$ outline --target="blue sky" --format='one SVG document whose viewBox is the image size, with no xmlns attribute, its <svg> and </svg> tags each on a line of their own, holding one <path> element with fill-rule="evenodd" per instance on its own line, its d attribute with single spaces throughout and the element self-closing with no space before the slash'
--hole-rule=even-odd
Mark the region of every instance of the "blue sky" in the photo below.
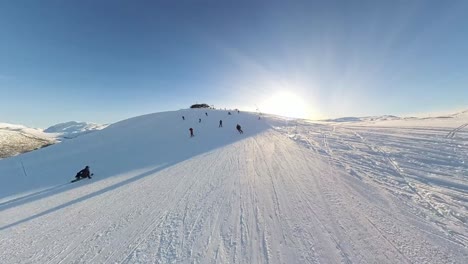
<svg viewBox="0 0 468 264">
<path fill-rule="evenodd" d="M 38 127 L 46 127 L 55 123 L 73 120 L 107 123 L 146 113 L 185 108 L 194 103 L 205 102 L 220 107 L 238 107 L 242 109 L 269 111 L 279 98 L 293 98 L 277 107 L 281 113 L 301 103 L 307 108 L 300 115 L 315 118 L 388 114 L 403 115 L 468 108 L 468 1 L 382 1 L 142 1 L 0 1 L 0 122 L 18 123 Z"/>
</svg>

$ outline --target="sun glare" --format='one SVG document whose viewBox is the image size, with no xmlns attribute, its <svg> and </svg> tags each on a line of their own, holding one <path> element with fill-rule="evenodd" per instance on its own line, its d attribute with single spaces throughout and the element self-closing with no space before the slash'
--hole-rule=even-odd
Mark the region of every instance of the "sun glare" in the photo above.
<svg viewBox="0 0 468 264">
<path fill-rule="evenodd" d="M 304 118 L 310 118 L 310 110 L 309 108 L 302 98 L 291 92 L 282 91 L 274 94 L 259 105 L 261 112 L 269 113 L 283 116 L 287 117 Z"/>
</svg>

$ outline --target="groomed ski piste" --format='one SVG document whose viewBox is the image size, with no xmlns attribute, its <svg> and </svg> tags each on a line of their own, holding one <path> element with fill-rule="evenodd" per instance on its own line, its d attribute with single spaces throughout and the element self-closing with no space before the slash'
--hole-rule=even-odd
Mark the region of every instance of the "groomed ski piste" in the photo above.
<svg viewBox="0 0 468 264">
<path fill-rule="evenodd" d="M 462 114 L 451 119 L 392 120 L 379 122 L 314 122 L 270 116 L 259 117 L 254 113 L 196 109 L 151 114 L 118 122 L 102 130 L 35 151 L 0 161 L 0 263 L 468 263 L 468 115 Z M 70 183 L 76 173 L 86 165 L 90 166 L 93 178 Z M 245 134 L 239 134 L 234 127 L 240 123 Z M 189 137 L 189 127 L 194 128 L 194 138 Z M 218 127 L 219 119 L 223 119 L 223 128 Z"/>
</svg>

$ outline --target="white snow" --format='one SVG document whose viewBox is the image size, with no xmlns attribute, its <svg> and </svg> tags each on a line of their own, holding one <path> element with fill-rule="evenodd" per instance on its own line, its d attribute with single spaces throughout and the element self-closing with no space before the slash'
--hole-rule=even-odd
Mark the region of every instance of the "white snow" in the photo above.
<svg viewBox="0 0 468 264">
<path fill-rule="evenodd" d="M 52 137 L 39 128 L 30 128 L 23 125 L 4 123 L 0 123 L 0 132 L 9 131 L 13 132 L 17 132 L 30 135 L 33 136 L 46 139 L 48 138 L 52 138 Z"/>
<path fill-rule="evenodd" d="M 49 133 L 54 134 L 58 137 L 68 139 L 72 138 L 96 131 L 97 130 L 102 130 L 109 125 L 104 125 L 92 123 L 84 122 L 71 121 L 69 122 L 61 123 L 50 127 L 44 130 L 45 133 Z"/>
<path fill-rule="evenodd" d="M 466 263 L 468 256 L 468 129 L 460 126 L 468 122 L 464 116 L 454 118 L 451 125 L 440 126 L 431 119 L 417 121 L 415 126 L 377 125 L 388 121 L 364 121 L 356 123 L 316 123 L 265 116 L 260 121 L 255 114 L 196 109 L 152 114 L 122 121 L 96 132 L 43 149 L 0 161 L 0 263 Z M 75 173 L 87 164 L 95 175 L 92 179 L 69 184 Z M 245 133 L 240 136 L 234 128 L 238 122 Z M 195 137 L 189 138 L 189 127 L 194 127 Z M 218 128 L 220 118 L 224 127 Z"/>
<path fill-rule="evenodd" d="M 55 143 L 55 138 L 49 134 L 43 132 L 41 129 L 31 128 L 21 125 L 10 124 L 4 123 L 0 123 L 0 159 L 20 154 L 21 153 L 34 150 L 45 146 L 50 145 Z"/>
<path fill-rule="evenodd" d="M 0 123 L 0 159 L 9 157 L 34 150 L 57 143 L 65 139 L 72 139 L 104 128 L 108 125 L 101 125 L 92 123 L 72 121 L 55 125 L 44 130 L 39 128 L 31 128 L 21 125 L 4 123 Z"/>
</svg>

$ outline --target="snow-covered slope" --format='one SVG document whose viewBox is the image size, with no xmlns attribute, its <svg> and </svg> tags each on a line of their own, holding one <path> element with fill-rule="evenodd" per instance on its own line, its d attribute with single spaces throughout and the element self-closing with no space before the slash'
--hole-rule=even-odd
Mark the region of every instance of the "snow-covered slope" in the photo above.
<svg viewBox="0 0 468 264">
<path fill-rule="evenodd" d="M 12 184 L 18 184 L 15 188 L 0 186 L 0 198 L 14 192 L 21 192 L 54 184 L 58 184 L 73 177 L 75 172 L 86 165 L 91 167 L 100 179 L 138 169 L 157 166 L 167 166 L 219 146 L 227 144 L 240 138 L 232 137 L 232 133 L 236 133 L 234 121 L 236 116 L 229 116 L 223 112 L 214 112 L 210 118 L 211 126 L 203 122 L 198 124 L 198 116 L 205 119 L 203 110 L 203 116 L 197 112 L 191 111 L 185 113 L 179 111 L 173 112 L 160 113 L 137 117 L 113 124 L 103 130 L 88 134 L 71 141 L 66 141 L 36 152 L 24 154 L 20 157 L 30 172 L 26 179 L 22 171 L 13 166 L 18 159 L 5 160 L 6 166 L 0 167 L 0 175 L 6 174 L 17 178 Z M 264 124 L 262 127 L 254 115 L 244 121 L 250 129 L 245 129 L 251 133 L 266 128 Z M 212 127 L 218 128 L 218 121 L 223 118 L 225 128 L 230 126 L 229 133 L 212 133 Z M 193 139 L 189 138 L 188 127 L 193 127 L 197 136 Z M 185 121 L 181 120 L 182 114 L 186 117 Z M 3 172 L 2 168 L 7 168 L 8 172 Z"/>
<path fill-rule="evenodd" d="M 0 123 L 0 159 L 8 157 L 17 155 L 21 153 L 27 152 L 43 147 L 48 146 L 55 143 L 55 138 L 45 133 L 43 133 L 41 129 L 28 128 L 24 126 L 4 123 Z"/>
<path fill-rule="evenodd" d="M 29 128 L 25 126 L 5 123 L 0 123 L 0 159 L 9 157 L 34 150 L 57 143 L 65 139 L 69 139 L 84 135 L 104 128 L 108 125 L 102 125 L 91 123 L 70 121 L 72 122 L 63 123 L 52 126 L 44 130 L 37 128 Z"/>
<path fill-rule="evenodd" d="M 396 120 L 400 120 L 401 118 L 396 116 L 388 115 L 384 115 L 382 116 L 378 116 L 358 117 L 341 117 L 341 118 L 322 120 L 325 122 L 374 122 L 381 121 Z"/>
<path fill-rule="evenodd" d="M 430 117 L 412 117 L 399 119 L 389 120 L 380 120 L 380 122 L 363 122 L 358 124 L 358 125 L 390 127 L 436 127 L 449 132 L 456 128 L 463 130 L 468 124 L 468 110 L 465 111 L 449 115 Z"/>
<path fill-rule="evenodd" d="M 0 263 L 349 263 L 464 263 L 468 257 L 468 139 L 463 136 L 446 137 L 446 130 L 418 128 L 351 126 L 336 123 L 318 124 L 263 116 L 260 121 L 255 114 L 246 113 L 229 115 L 224 111 L 206 110 L 183 110 L 148 115 L 125 120 L 93 133 L 18 157 L 0 161 L 0 224 Z M 85 180 L 72 184 L 66 183 L 86 164 L 95 174 L 92 180 Z M 235 129 L 237 123 L 242 125 L 245 134 L 239 135 Z M 195 130 L 195 138 L 188 137 L 190 126 Z M 217 127 L 221 118 L 224 128 Z"/>
<path fill-rule="evenodd" d="M 468 110 L 448 115 L 425 117 L 400 117 L 389 115 L 365 117 L 345 117 L 333 119 L 322 120 L 322 122 L 331 123 L 342 123 L 345 125 L 364 126 L 401 127 L 433 127 L 444 128 L 449 131 L 450 131 L 454 128 L 464 129 L 468 124 Z"/>
<path fill-rule="evenodd" d="M 71 121 L 68 122 L 57 124 L 48 128 L 43 131 L 46 133 L 51 133 L 56 134 L 59 138 L 63 138 L 67 139 L 72 138 L 96 131 L 97 130 L 102 130 L 109 125 L 103 125 L 92 123 Z"/>
</svg>

